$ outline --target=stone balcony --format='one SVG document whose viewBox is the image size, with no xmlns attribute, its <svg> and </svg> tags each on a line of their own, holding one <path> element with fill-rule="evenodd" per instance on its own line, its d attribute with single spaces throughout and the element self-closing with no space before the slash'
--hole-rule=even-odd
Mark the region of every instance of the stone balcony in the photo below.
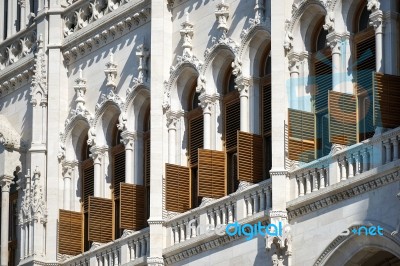
<svg viewBox="0 0 400 266">
<path fill-rule="evenodd" d="M 298 217 L 340 201 L 371 190 L 386 184 L 394 182 L 399 179 L 399 176 L 392 174 L 392 170 L 400 167 L 399 151 L 400 127 L 381 133 L 377 133 L 371 138 L 364 141 L 348 147 L 334 147 L 330 155 L 300 166 L 289 172 L 290 188 L 290 192 L 291 198 L 287 205 L 290 218 Z"/>
</svg>

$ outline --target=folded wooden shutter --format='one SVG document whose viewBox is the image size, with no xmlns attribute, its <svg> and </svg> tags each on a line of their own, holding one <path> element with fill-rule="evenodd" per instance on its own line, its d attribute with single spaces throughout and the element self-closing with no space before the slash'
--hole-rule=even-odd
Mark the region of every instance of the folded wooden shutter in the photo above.
<svg viewBox="0 0 400 266">
<path fill-rule="evenodd" d="M 385 128 L 394 128 L 400 126 L 400 76 L 389 75 L 385 74 L 378 73 L 374 73 L 374 125 Z"/>
<path fill-rule="evenodd" d="M 315 116 L 313 113 L 292 109 L 288 109 L 288 129 L 289 139 L 288 141 L 289 159 L 292 160 L 305 162 L 309 162 L 315 159 Z"/>
<path fill-rule="evenodd" d="M 91 196 L 89 199 L 89 215 L 88 219 L 89 223 L 88 230 L 89 231 L 88 240 L 91 241 L 101 243 L 105 243 L 109 242 L 113 240 L 113 204 L 111 199 L 100 198 Z"/>
<path fill-rule="evenodd" d="M 92 158 L 87 160 L 85 160 L 82 164 L 82 171 L 83 177 L 82 175 L 83 181 L 83 203 L 84 211 L 85 213 L 88 209 L 89 201 L 89 197 L 94 195 L 94 166 Z"/>
<path fill-rule="evenodd" d="M 144 175 L 145 185 L 148 187 L 150 187 L 150 134 L 148 131 L 144 136 Z"/>
<path fill-rule="evenodd" d="M 243 132 L 239 131 L 238 134 L 238 177 L 239 181 L 245 181 L 253 183 L 257 183 L 263 180 L 263 162 L 262 158 L 263 148 L 262 137 L 258 135 Z"/>
<path fill-rule="evenodd" d="M 240 130 L 240 103 L 239 99 L 226 103 L 225 110 L 225 140 L 226 150 L 229 150 L 235 148 L 237 143 L 237 131 Z"/>
<path fill-rule="evenodd" d="M 166 164 L 166 210 L 170 211 L 179 212 L 184 212 L 190 209 L 190 168 L 171 164 Z"/>
<path fill-rule="evenodd" d="M 346 145 L 346 146 L 354 144 L 357 142 L 357 114 L 356 97 L 352 95 L 333 91 L 330 91 L 329 96 L 329 122 L 330 142 L 335 144 Z"/>
<path fill-rule="evenodd" d="M 263 104 L 262 103 L 263 117 L 263 134 L 266 134 L 271 132 L 271 123 L 272 119 L 271 114 L 272 114 L 271 109 L 271 84 L 269 83 L 266 85 L 264 85 L 263 90 L 262 100 Z"/>
<path fill-rule="evenodd" d="M 326 109 L 328 104 L 328 91 L 332 89 L 332 58 L 330 55 L 328 56 L 318 53 L 319 56 L 316 56 L 315 61 L 315 79 L 316 91 L 314 92 L 315 108 L 315 112 Z"/>
<path fill-rule="evenodd" d="M 204 129 L 203 115 L 200 109 L 198 110 L 194 110 L 192 115 L 191 113 L 190 116 L 194 115 L 192 116 L 194 117 L 189 118 L 189 146 L 190 164 L 192 165 L 196 165 L 198 161 L 198 149 L 203 148 L 203 139 Z"/>
<path fill-rule="evenodd" d="M 71 255 L 77 255 L 82 253 L 82 245 L 83 241 L 82 237 L 83 227 L 82 229 L 83 223 L 83 217 L 82 213 L 78 212 L 69 211 L 60 209 L 59 212 L 58 235 L 58 249 L 59 247 L 58 253 L 62 254 Z"/>
<path fill-rule="evenodd" d="M 120 225 L 119 225 L 121 229 L 138 230 L 142 229 L 146 227 L 145 206 L 145 192 L 146 194 L 145 186 L 139 185 L 134 184 L 120 183 L 120 218 Z"/>
<path fill-rule="evenodd" d="M 113 169 L 113 181 L 114 195 L 114 199 L 119 199 L 120 195 L 120 188 L 119 184 L 125 182 L 125 152 L 125 148 L 123 144 L 116 145 L 118 146 L 113 147 L 113 164 L 114 162 Z M 132 163 L 134 162 L 129 162 Z"/>
<path fill-rule="evenodd" d="M 198 160 L 199 160 L 198 173 L 198 194 L 200 197 L 217 198 L 222 197 L 226 195 L 225 160 L 225 152 L 219 151 L 199 149 Z"/>
</svg>

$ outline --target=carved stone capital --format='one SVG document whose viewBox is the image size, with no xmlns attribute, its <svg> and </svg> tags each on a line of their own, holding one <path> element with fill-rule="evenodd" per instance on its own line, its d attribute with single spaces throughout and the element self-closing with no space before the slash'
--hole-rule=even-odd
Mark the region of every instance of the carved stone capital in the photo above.
<svg viewBox="0 0 400 266">
<path fill-rule="evenodd" d="M 76 162 L 69 161 L 64 161 L 62 164 L 63 176 L 64 178 L 68 178 L 71 179 L 73 171 L 74 171 L 75 163 Z"/>
<path fill-rule="evenodd" d="M 299 53 L 294 52 L 290 52 L 288 55 L 289 65 L 289 69 L 291 74 L 294 73 L 299 73 L 300 62 L 302 57 Z"/>
<path fill-rule="evenodd" d="M 200 104 L 204 114 L 211 114 L 212 110 L 212 108 L 216 102 L 218 99 L 219 101 L 219 95 L 217 94 L 211 95 L 203 93 L 199 97 Z"/>
<path fill-rule="evenodd" d="M 342 40 L 342 36 L 339 34 L 335 32 L 332 32 L 327 35 L 327 42 L 328 46 L 332 49 L 332 54 L 340 54 L 340 48 Z"/>
<path fill-rule="evenodd" d="M 94 164 L 100 164 L 103 156 L 106 149 L 106 147 L 96 146 L 94 146 L 90 148 L 90 156 L 93 160 Z"/>
<path fill-rule="evenodd" d="M 245 77 L 241 75 L 242 76 L 238 76 L 235 80 L 236 86 L 235 86 L 238 91 L 239 91 L 240 95 L 240 97 L 248 97 L 249 95 L 249 89 L 252 83 L 252 79 L 249 77 Z"/>
<path fill-rule="evenodd" d="M 4 192 L 8 192 L 6 193 L 10 192 L 11 183 L 12 185 L 13 183 L 13 179 L 15 179 L 11 176 L 4 175 L 0 177 L 0 181 L 1 191 Z"/>
<path fill-rule="evenodd" d="M 137 133 L 135 132 L 130 131 L 126 130 L 121 133 L 122 143 L 124 144 L 125 148 L 125 150 L 133 150 L 134 143 L 137 138 Z"/>
<path fill-rule="evenodd" d="M 376 34 L 382 33 L 383 31 L 383 13 L 381 10 L 377 10 L 373 12 L 372 12 L 370 16 L 369 17 L 370 21 L 369 22 L 370 26 L 373 26 L 375 30 Z"/>
<path fill-rule="evenodd" d="M 192 55 L 192 41 L 194 34 L 194 25 L 190 22 L 189 18 L 189 14 L 190 13 L 186 12 L 186 17 L 185 21 L 181 24 L 182 30 L 181 28 L 180 33 L 182 40 L 183 54 L 187 53 L 190 55 Z"/>
<path fill-rule="evenodd" d="M 167 120 L 167 124 L 168 130 L 176 130 L 176 126 L 180 119 L 180 118 L 184 116 L 184 111 L 174 111 L 168 110 L 166 113 Z"/>
</svg>

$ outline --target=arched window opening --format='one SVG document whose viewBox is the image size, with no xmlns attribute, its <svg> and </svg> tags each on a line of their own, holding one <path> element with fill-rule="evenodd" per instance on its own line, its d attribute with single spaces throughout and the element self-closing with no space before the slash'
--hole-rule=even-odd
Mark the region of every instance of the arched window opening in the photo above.
<svg viewBox="0 0 400 266">
<path fill-rule="evenodd" d="M 272 109 L 271 104 L 271 58 L 269 48 L 264 55 L 264 63 L 262 71 L 259 72 L 264 74 L 261 80 L 261 98 L 261 112 L 262 116 L 261 123 L 261 129 L 263 141 L 263 179 L 270 177 L 269 176 L 269 172 L 272 166 L 272 155 L 271 132 Z"/>
<path fill-rule="evenodd" d="M 144 147 L 143 152 L 143 174 L 144 178 L 145 194 L 146 192 L 145 199 L 145 215 L 146 221 L 149 219 L 150 215 L 150 165 L 151 149 L 150 128 L 151 124 L 150 119 L 150 109 L 148 109 L 145 116 L 143 130 L 144 131 L 143 138 L 143 143 Z"/>
<path fill-rule="evenodd" d="M 224 77 L 223 87 L 225 94 L 223 99 L 224 109 L 223 115 L 224 127 L 224 132 L 223 136 L 224 142 L 224 149 L 225 147 L 227 166 L 226 164 L 227 174 L 227 194 L 232 193 L 236 191 L 238 187 L 239 183 L 237 169 L 237 133 L 240 129 L 240 107 L 239 94 L 237 90 L 235 90 L 235 77 L 232 73 L 232 68 L 230 63 L 230 67 L 227 70 Z"/>
<path fill-rule="evenodd" d="M 120 227 L 120 198 L 121 194 L 120 183 L 125 183 L 125 169 L 126 165 L 125 154 L 125 148 L 121 141 L 121 131 L 119 131 L 116 124 L 112 128 L 113 131 L 111 137 L 112 137 L 111 142 L 112 148 L 111 146 L 112 162 L 112 179 L 114 211 L 114 238 L 117 239 L 122 235 L 122 230 Z M 127 163 L 133 163 L 132 161 Z"/>
<path fill-rule="evenodd" d="M 317 150 L 316 152 L 318 158 L 328 155 L 331 149 L 331 144 L 329 139 L 328 100 L 328 94 L 331 89 L 332 91 L 332 57 L 330 48 L 327 45 L 327 32 L 323 28 L 324 18 L 321 18 L 314 36 L 315 41 L 313 50 L 314 52 L 312 56 L 314 72 L 314 79 L 315 85 L 313 95 L 314 114 L 315 113 Z"/>
<path fill-rule="evenodd" d="M 373 27 L 368 25 L 370 12 L 367 9 L 366 1 L 359 9 L 356 22 L 354 21 L 356 33 L 354 37 L 355 63 L 354 75 L 356 79 L 357 94 L 359 105 L 359 115 L 358 119 L 359 123 L 359 141 L 367 139 L 374 135 L 373 114 L 373 79 L 372 74 L 376 68 L 375 33 Z"/>
<path fill-rule="evenodd" d="M 196 87 L 197 83 L 193 82 L 190 90 L 191 92 L 190 96 L 191 102 L 190 104 L 191 108 L 188 113 L 187 117 L 188 117 L 189 132 L 188 141 L 189 152 L 188 161 L 189 159 L 188 166 L 190 167 L 191 197 L 191 208 L 195 208 L 201 203 L 201 199 L 198 195 L 198 176 L 197 178 L 198 170 L 198 149 L 203 149 L 203 126 L 204 128 L 203 113 L 201 108 L 199 105 L 199 93 L 196 92 Z"/>
<path fill-rule="evenodd" d="M 82 157 L 81 158 L 80 166 L 82 185 L 81 206 L 83 214 L 83 218 L 84 234 L 83 238 L 84 244 L 83 242 L 84 251 L 90 250 L 91 245 L 91 241 L 89 241 L 89 197 L 94 196 L 94 167 L 93 160 L 90 156 L 90 149 L 87 143 L 88 137 L 86 136 L 83 143 L 81 150 Z"/>
</svg>

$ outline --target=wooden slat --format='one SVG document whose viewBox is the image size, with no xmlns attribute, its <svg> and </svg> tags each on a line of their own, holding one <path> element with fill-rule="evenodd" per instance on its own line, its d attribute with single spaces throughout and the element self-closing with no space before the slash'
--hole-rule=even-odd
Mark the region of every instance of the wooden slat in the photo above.
<svg viewBox="0 0 400 266">
<path fill-rule="evenodd" d="M 88 159 L 83 162 L 82 163 L 81 168 L 82 166 L 82 177 L 83 183 L 82 181 L 83 189 L 83 196 L 82 194 L 83 200 L 83 208 L 85 213 L 88 209 L 89 199 L 89 197 L 94 195 L 94 166 L 93 161 L 92 159 Z"/>
<path fill-rule="evenodd" d="M 239 99 L 236 99 L 225 104 L 225 110 L 225 144 L 226 150 L 230 150 L 235 148 L 237 143 L 237 131 L 240 130 L 240 103 Z"/>
<path fill-rule="evenodd" d="M 150 132 L 146 132 L 143 139 L 144 139 L 144 174 L 145 186 L 150 187 Z"/>
<path fill-rule="evenodd" d="M 262 158 L 263 148 L 262 137 L 258 135 L 243 132 L 239 131 L 238 134 L 238 177 L 239 181 L 245 181 L 253 183 L 259 182 L 263 180 L 263 162 Z"/>
<path fill-rule="evenodd" d="M 171 164 L 166 164 L 166 209 L 169 211 L 180 212 L 184 212 L 190 209 L 190 168 Z"/>
<path fill-rule="evenodd" d="M 89 215 L 88 220 L 89 224 L 88 229 L 88 240 L 91 241 L 101 243 L 105 243 L 109 242 L 113 240 L 113 204 L 111 199 L 100 198 L 91 196 L 89 198 Z"/>
<path fill-rule="evenodd" d="M 198 154 L 199 161 L 198 172 L 198 194 L 200 197 L 217 198 L 222 197 L 226 195 L 226 189 L 225 166 L 225 152 L 219 151 L 199 149 Z"/>
<path fill-rule="evenodd" d="M 288 145 L 288 149 L 289 153 L 288 156 L 290 160 L 300 161 L 305 162 L 309 162 L 315 159 L 315 116 L 313 113 L 292 109 L 288 109 L 288 138 L 289 136 Z"/>
<path fill-rule="evenodd" d="M 114 195 L 114 199 L 119 199 L 120 195 L 120 188 L 119 184 L 125 182 L 125 166 L 126 162 L 125 158 L 125 148 L 123 144 L 118 144 L 120 145 L 115 146 L 112 151 L 113 161 L 113 183 Z M 129 163 L 133 163 L 135 162 L 131 162 Z"/>
<path fill-rule="evenodd" d="M 189 124 L 189 147 L 190 163 L 191 165 L 195 165 L 197 164 L 198 156 L 198 150 L 199 148 L 203 148 L 203 134 L 204 130 L 203 129 L 204 127 L 203 116 L 202 112 L 197 112 L 199 113 L 198 115 L 191 118 L 190 117 Z M 191 112 L 194 112 L 198 111 L 197 109 L 195 110 Z"/>
<path fill-rule="evenodd" d="M 262 118 L 263 124 L 262 126 L 264 135 L 272 133 L 271 132 L 271 125 L 272 118 L 271 113 L 272 115 L 271 98 L 271 84 L 269 81 L 269 83 L 263 86 L 262 97 Z"/>
<path fill-rule="evenodd" d="M 59 209 L 59 213 L 58 234 L 58 251 L 60 254 L 73 255 L 77 255 L 81 253 L 83 248 L 82 244 L 83 238 L 82 239 L 83 233 L 82 235 L 83 229 L 83 217 L 82 213 Z"/>
<path fill-rule="evenodd" d="M 329 122 L 330 142 L 337 144 L 344 145 L 351 145 L 357 143 L 357 124 L 356 97 L 352 95 L 333 91 L 329 91 Z"/>
<path fill-rule="evenodd" d="M 374 73 L 374 126 L 377 126 L 385 128 L 394 128 L 400 126 L 400 76 L 397 76 L 379 73 Z"/>
<path fill-rule="evenodd" d="M 145 195 L 146 191 L 145 186 L 133 184 L 120 183 L 120 218 L 120 229 L 139 230 L 145 228 L 147 224 L 145 214 Z"/>
</svg>

